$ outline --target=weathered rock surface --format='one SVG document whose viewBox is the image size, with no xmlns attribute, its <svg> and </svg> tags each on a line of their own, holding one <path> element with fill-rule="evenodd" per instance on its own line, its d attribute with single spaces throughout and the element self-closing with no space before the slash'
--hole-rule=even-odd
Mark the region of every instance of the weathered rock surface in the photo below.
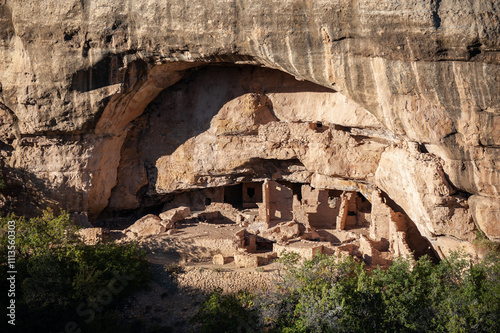
<svg viewBox="0 0 500 333">
<path fill-rule="evenodd" d="M 94 245 L 104 240 L 104 239 L 106 235 L 106 231 L 101 228 L 83 228 L 79 230 L 78 229 L 78 234 L 81 240 L 85 243 L 90 245 Z"/>
<path fill-rule="evenodd" d="M 500 208 L 498 205 L 498 198 L 491 198 L 476 196 L 472 196 L 469 200 L 469 205 L 470 203 L 472 213 L 480 228 L 489 238 L 500 242 L 500 223 L 497 222 L 500 221 Z"/>
<path fill-rule="evenodd" d="M 148 214 L 137 221 L 129 227 L 122 232 L 129 237 L 135 238 L 136 237 L 146 237 L 154 235 L 157 235 L 166 231 L 166 223 L 161 220 L 158 216 L 152 214 Z"/>
<path fill-rule="evenodd" d="M 214 255 L 212 261 L 214 265 L 224 265 L 226 263 L 226 259 L 223 255 L 219 254 L 215 254 L 217 255 Z"/>
<path fill-rule="evenodd" d="M 182 220 L 186 218 L 190 215 L 190 208 L 181 206 L 174 209 L 168 210 L 164 212 L 159 215 L 159 218 L 164 221 L 174 222 L 174 223 Z"/>
<path fill-rule="evenodd" d="M 366 1 L 235 1 L 207 0 L 187 3 L 175 1 L 141 0 L 132 2 L 116 0 L 55 1 L 9 0 L 0 3 L 0 167 L 8 186 L 2 194 L 4 208 L 27 213 L 48 205 L 57 206 L 76 212 L 88 212 L 92 221 L 102 213 L 138 209 L 158 204 L 170 192 L 234 184 L 245 179 L 274 178 L 311 184 L 315 187 L 370 192 L 380 188 L 412 219 L 421 234 L 437 244 L 440 238 L 471 241 L 478 227 L 491 239 L 500 240 L 500 29 L 500 3 L 496 1 Z M 212 64 L 265 66 L 274 70 L 252 67 L 201 67 Z"/>
<path fill-rule="evenodd" d="M 249 271 L 221 271 L 196 267 L 187 267 L 183 273 L 178 276 L 178 282 L 179 288 L 193 289 L 206 291 L 210 291 L 219 288 L 225 292 L 232 293 L 236 293 L 244 288 L 244 290 L 268 290 L 272 288 L 277 279 L 275 275 L 267 272 Z"/>
</svg>

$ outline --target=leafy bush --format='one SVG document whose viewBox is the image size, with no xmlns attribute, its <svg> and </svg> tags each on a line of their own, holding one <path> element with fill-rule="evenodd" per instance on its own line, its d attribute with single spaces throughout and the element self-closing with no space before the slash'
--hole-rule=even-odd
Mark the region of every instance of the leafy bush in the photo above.
<svg viewBox="0 0 500 333">
<path fill-rule="evenodd" d="M 50 209 L 37 218 L 28 219 L 12 216 L 0 219 L 1 229 L 5 231 L 9 220 L 16 220 L 16 306 L 23 319 L 16 326 L 26 332 L 33 331 L 44 331 L 50 328 L 64 330 L 64 324 L 71 320 L 89 323 L 102 316 L 105 306 L 111 307 L 116 301 L 143 286 L 149 279 L 148 263 L 145 259 L 145 252 L 140 250 L 135 244 L 100 243 L 94 246 L 86 245 L 79 240 L 76 227 L 72 225 L 68 214 L 64 212 L 56 217 Z M 2 275 L 6 275 L 7 255 L 7 234 L 3 231 L 0 238 L 2 255 Z M 93 304 L 101 302 L 93 314 L 86 304 Z M 78 314 L 79 307 L 85 315 Z M 4 284 L 7 276 L 1 276 Z"/>
<path fill-rule="evenodd" d="M 16 220 L 16 244 L 17 256 L 22 259 L 45 254 L 61 254 L 70 249 L 76 244 L 82 245 L 76 233 L 78 229 L 77 226 L 71 224 L 69 213 L 63 212 L 56 217 L 51 209 L 44 210 L 41 216 L 29 219 L 22 217 L 17 217 L 13 215 L 3 219 L 1 227 L 5 229 L 8 220 Z"/>
<path fill-rule="evenodd" d="M 438 264 L 434 264 L 424 256 L 416 262 L 402 259 L 395 260 L 386 270 L 380 268 L 369 271 L 350 257 L 318 256 L 301 264 L 297 255 L 287 254 L 280 259 L 283 266 L 280 280 L 275 291 L 265 294 L 254 295 L 252 303 L 244 307 L 236 295 L 212 294 L 203 305 L 202 310 L 204 327 L 212 327 L 205 332 L 216 332 L 215 327 L 228 327 L 235 330 L 235 324 L 247 321 L 247 325 L 253 324 L 257 331 L 276 332 L 461 332 L 500 332 L 500 256 L 493 254 L 476 264 L 463 255 L 455 254 Z"/>
<path fill-rule="evenodd" d="M 300 296 L 294 310 L 296 320 L 281 327 L 292 331 L 317 332 L 385 332 L 389 331 L 420 332 L 425 331 L 448 332 L 496 332 L 500 330 L 500 286 L 498 257 L 490 257 L 477 265 L 462 256 L 455 255 L 437 265 L 424 257 L 414 264 L 407 260 L 397 259 L 387 270 L 377 269 L 370 273 L 350 259 L 336 259 L 319 257 L 305 263 L 298 272 L 294 267 L 291 274 L 300 281 L 293 291 Z M 330 271 L 333 276 L 324 277 L 324 271 Z"/>
<path fill-rule="evenodd" d="M 473 242 L 473 245 L 479 250 L 484 252 L 488 254 L 491 253 L 500 253 L 500 243 L 495 242 L 488 239 L 484 233 L 480 230 L 478 230 L 476 234 L 476 238 Z"/>
<path fill-rule="evenodd" d="M 210 294 L 201 306 L 200 310 L 193 320 L 201 325 L 201 332 L 210 333 L 256 332 L 256 324 L 253 320 L 256 316 L 255 311 L 249 308 L 254 304 L 252 299 L 246 292 L 240 292 L 236 295 L 224 294 L 221 289 L 217 289 Z"/>
</svg>

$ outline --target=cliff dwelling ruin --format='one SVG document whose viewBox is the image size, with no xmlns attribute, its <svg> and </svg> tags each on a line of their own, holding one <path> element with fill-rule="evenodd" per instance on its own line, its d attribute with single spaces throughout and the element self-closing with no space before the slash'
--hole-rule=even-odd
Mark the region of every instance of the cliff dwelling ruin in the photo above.
<svg viewBox="0 0 500 333">
<path fill-rule="evenodd" d="M 128 319 L 153 331 L 191 332 L 204 330 L 188 323 L 205 298 L 211 308 L 218 289 L 228 292 L 282 289 L 283 253 L 296 253 L 302 260 L 325 254 L 327 262 L 343 258 L 359 264 L 363 284 L 379 264 L 399 287 L 389 287 L 388 279 L 350 290 L 328 271 L 329 290 L 306 286 L 285 297 L 272 297 L 276 303 L 261 302 L 261 327 L 270 332 L 284 318 L 294 325 L 277 329 L 322 331 L 308 326 L 311 318 L 320 324 L 333 322 L 332 330 L 352 331 L 343 324 L 351 321 L 360 330 L 400 330 L 460 329 L 465 322 L 478 331 L 484 322 L 498 326 L 490 285 L 481 261 L 500 246 L 500 1 L 414 1 L 376 0 L 297 1 L 214 0 L 206 1 L 150 0 L 128 1 L 94 0 L 50 1 L 0 0 L 0 216 L 20 216 L 14 257 L 18 259 L 18 323 L 42 325 L 52 316 L 61 326 L 30 331 L 97 331 L 102 329 L 139 331 Z M 151 290 L 132 294 L 127 289 L 144 284 L 136 279 L 107 303 L 90 321 L 80 314 L 80 300 L 91 310 L 116 271 L 126 266 L 145 278 L 151 272 Z M 448 264 L 458 251 L 481 264 L 463 271 L 464 280 L 441 278 L 424 264 L 421 271 L 412 265 L 427 254 L 436 263 Z M 241 306 L 231 308 L 230 322 L 239 322 L 239 308 L 251 322 L 256 312 L 247 304 L 251 297 L 238 297 Z M 63 222 L 84 226 L 76 231 L 87 244 L 98 245 L 73 249 L 73 237 L 61 226 Z M 402 274 L 397 257 L 406 257 L 410 275 Z M 31 227 L 23 227 L 29 220 L 42 235 L 32 242 Z M 45 225 L 56 229 L 61 237 L 46 236 Z M 11 221 L 4 221 L 9 229 L 0 230 L 11 242 Z M 139 270 L 136 258 L 151 268 Z M 147 258 L 141 259 L 132 248 L 138 248 Z M 43 250 L 30 250 L 23 241 L 38 247 Z M 444 297 L 438 302 L 432 298 L 437 293 Z M 321 293 L 306 294 L 310 288 Z"/>
<path fill-rule="evenodd" d="M 394 257 L 401 256 L 411 258 L 425 254 L 435 256 L 429 244 L 404 213 L 394 213 L 380 192 L 373 192 L 369 201 L 363 194 L 353 191 L 345 191 L 313 188 L 308 184 L 295 183 L 265 179 L 263 182 L 245 182 L 235 185 L 193 191 L 172 195 L 164 207 L 164 211 L 176 211 L 179 207 L 188 206 L 190 213 L 186 220 L 222 227 L 237 226 L 243 229 L 235 233 L 237 241 L 223 250 L 219 247 L 222 257 L 244 256 L 238 263 L 244 267 L 256 267 L 267 262 L 266 257 L 270 254 L 277 256 L 284 251 L 298 253 L 301 257 L 309 259 L 318 254 L 345 254 L 358 257 L 370 265 L 388 265 Z"/>
<path fill-rule="evenodd" d="M 109 204 L 101 214 L 102 221 L 129 215 L 134 211 L 151 212 L 174 211 L 179 207 L 188 207 L 190 215 L 185 217 L 187 221 L 217 226 L 238 226 L 237 240 L 224 249 L 215 241 L 215 249 L 226 257 L 245 254 L 241 265 L 254 265 L 267 262 L 266 255 L 278 255 L 285 250 L 299 253 L 302 257 L 309 258 L 316 254 L 342 253 L 359 257 L 369 264 L 387 264 L 396 256 L 416 257 L 426 254 L 436 257 L 442 256 L 421 233 L 408 214 L 373 182 L 383 151 L 397 148 L 397 141 L 371 114 L 334 91 L 296 79 L 279 71 L 249 66 L 209 66 L 193 71 L 179 82 L 161 93 L 133 123 L 122 146 L 116 185 L 111 192 Z M 413 153 L 421 154 L 416 146 Z M 140 236 L 140 232 L 128 236 Z"/>
<path fill-rule="evenodd" d="M 280 236 L 262 236 L 289 223 L 299 224 L 301 243 L 324 242 L 322 251 L 345 249 L 362 257 L 376 250 L 384 261 L 393 255 L 432 253 L 441 259 L 457 248 L 478 256 L 473 240 L 482 233 L 489 241 L 500 241 L 499 84 L 497 49 L 491 38 L 497 34 L 496 16 L 478 16 L 471 21 L 491 32 L 477 38 L 456 29 L 454 19 L 443 20 L 437 29 L 427 14 L 402 22 L 399 8 L 391 2 L 387 13 L 395 29 L 382 29 L 389 21 L 371 16 L 380 11 L 378 2 L 365 2 L 359 10 L 346 0 L 345 8 L 336 3 L 312 2 L 311 6 L 276 3 L 276 23 L 270 24 L 268 5 L 242 10 L 236 15 L 230 2 L 220 1 L 217 6 L 159 6 L 152 10 L 132 2 L 118 9 L 99 5 L 99 15 L 88 17 L 77 2 L 73 9 L 47 13 L 47 26 L 42 31 L 37 20 L 26 19 L 25 1 L 6 5 L 3 56 L 6 69 L 0 72 L 0 171 L 8 186 L 0 195 L 0 208 L 22 214 L 36 214 L 46 207 L 62 208 L 95 225 L 111 226 L 127 219 L 128 225 L 150 213 L 157 216 L 177 206 L 187 207 L 195 214 L 219 217 L 220 221 L 241 225 L 267 248 L 272 244 L 298 242 L 280 240 Z M 277 201 L 288 207 L 272 210 Z M 83 15 L 81 20 L 73 20 L 73 12 Z M 456 16 L 454 9 L 445 11 L 451 18 Z M 210 211 L 222 204 L 219 215 Z"/>
</svg>

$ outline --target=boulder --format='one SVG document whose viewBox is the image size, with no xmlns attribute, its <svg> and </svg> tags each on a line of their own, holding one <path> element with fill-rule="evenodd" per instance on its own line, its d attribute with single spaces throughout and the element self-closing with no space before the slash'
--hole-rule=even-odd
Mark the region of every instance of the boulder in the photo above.
<svg viewBox="0 0 500 333">
<path fill-rule="evenodd" d="M 135 236 L 140 237 L 145 237 L 159 234 L 166 231 L 166 227 L 162 221 L 158 216 L 152 214 L 148 214 L 135 222 L 135 223 L 123 231 L 126 235 L 131 231 Z"/>
<path fill-rule="evenodd" d="M 217 254 L 213 256 L 213 260 L 212 260 L 214 265 L 224 265 L 226 262 L 226 258 L 221 254 Z"/>
<path fill-rule="evenodd" d="M 178 222 L 188 217 L 191 213 L 190 209 L 189 207 L 181 206 L 161 213 L 159 216 L 160 219 L 164 221 Z"/>
<path fill-rule="evenodd" d="M 178 232 L 178 230 L 176 229 L 170 229 L 166 231 L 167 236 L 168 235 L 172 235 Z"/>
</svg>

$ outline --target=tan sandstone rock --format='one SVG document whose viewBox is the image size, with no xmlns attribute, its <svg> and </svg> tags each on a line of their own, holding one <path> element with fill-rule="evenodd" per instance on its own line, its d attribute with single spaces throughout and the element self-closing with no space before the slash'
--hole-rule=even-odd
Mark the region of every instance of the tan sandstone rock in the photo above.
<svg viewBox="0 0 500 333">
<path fill-rule="evenodd" d="M 236 253 L 238 254 L 234 254 L 234 260 L 237 267 L 246 268 L 255 268 L 259 266 L 259 263 L 258 256 L 245 253 Z"/>
<path fill-rule="evenodd" d="M 500 199 L 476 196 L 471 196 L 468 201 L 475 221 L 483 232 L 487 235 L 487 237 L 493 240 L 500 241 Z"/>
<path fill-rule="evenodd" d="M 214 265 L 224 265 L 226 262 L 226 258 L 221 254 L 216 254 L 215 256 L 214 254 L 212 261 Z"/>
<path fill-rule="evenodd" d="M 469 243 L 479 227 L 492 239 L 498 240 L 498 203 L 500 199 L 500 31 L 500 1 L 427 1 L 423 0 L 253 1 L 205 0 L 194 2 L 143 0 L 134 1 L 104 0 L 83 1 L 11 0 L 0 3 L 0 164 L 8 186 L 1 194 L 3 207 L 25 214 L 35 214 L 47 206 L 88 213 L 90 223 L 105 214 L 161 204 L 170 195 L 265 179 L 311 184 L 317 188 L 364 192 L 370 198 L 371 188 L 381 189 L 401 208 L 430 242 L 437 237 L 453 237 Z"/>
<path fill-rule="evenodd" d="M 140 219 L 136 221 L 136 222 L 126 229 L 124 231 L 125 234 L 131 233 L 137 237 L 146 237 L 159 234 L 166 231 L 166 228 L 161 219 L 157 216 L 152 214 L 148 214 Z"/>
<path fill-rule="evenodd" d="M 285 244 L 273 243 L 273 252 L 277 253 L 278 257 L 280 257 L 285 253 L 290 252 L 299 254 L 300 258 L 305 259 L 311 259 L 318 255 L 323 254 L 324 245 L 318 242 L 310 242 L 302 240 L 300 241 L 290 242 L 289 244 Z"/>
<path fill-rule="evenodd" d="M 163 212 L 159 215 L 159 218 L 164 221 L 177 222 L 182 220 L 188 217 L 191 213 L 190 208 L 188 207 L 180 207 L 173 209 Z"/>
<path fill-rule="evenodd" d="M 94 245 L 104 240 L 107 232 L 102 228 L 84 228 L 79 230 L 78 229 L 78 234 L 83 242 L 88 245 Z"/>
</svg>

